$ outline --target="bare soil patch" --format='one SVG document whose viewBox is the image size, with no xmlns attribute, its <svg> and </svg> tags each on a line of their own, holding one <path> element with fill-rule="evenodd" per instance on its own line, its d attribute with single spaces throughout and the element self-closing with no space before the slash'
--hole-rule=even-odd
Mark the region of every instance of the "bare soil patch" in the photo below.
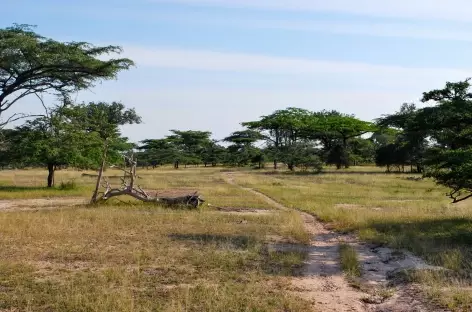
<svg viewBox="0 0 472 312">
<path fill-rule="evenodd" d="M 81 197 L 56 197 L 52 198 L 25 199 L 4 200 L 0 200 L 0 211 L 19 210 L 25 210 L 48 209 L 53 209 L 58 207 L 71 206 L 79 206 L 84 205 L 88 203 L 88 199 Z"/>
<path fill-rule="evenodd" d="M 277 212 L 273 210 L 263 209 L 245 208 L 237 207 L 215 207 L 215 209 L 219 212 L 237 215 L 266 215 L 275 213 Z"/>
</svg>

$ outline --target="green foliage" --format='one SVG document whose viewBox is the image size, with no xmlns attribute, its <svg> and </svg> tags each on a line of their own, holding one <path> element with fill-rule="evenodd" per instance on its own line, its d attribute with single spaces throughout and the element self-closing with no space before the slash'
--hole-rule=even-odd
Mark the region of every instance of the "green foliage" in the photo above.
<svg viewBox="0 0 472 312">
<path fill-rule="evenodd" d="M 0 116 L 20 99 L 33 94 L 38 95 L 47 92 L 52 92 L 65 98 L 69 93 L 91 88 L 98 81 L 116 78 L 118 72 L 128 69 L 135 64 L 127 58 L 103 60 L 103 56 L 112 53 L 121 53 L 121 48 L 117 46 L 94 46 L 85 42 L 73 42 L 65 43 L 46 38 L 34 32 L 30 25 L 16 25 L 0 30 Z M 15 114 L 13 118 L 9 119 L 4 123 L 23 117 Z"/>
<path fill-rule="evenodd" d="M 283 147 L 280 153 L 281 160 L 287 165 L 290 170 L 294 170 L 296 166 L 304 170 L 311 169 L 317 172 L 320 172 L 322 168 L 322 162 L 317 154 L 318 150 L 309 144 L 303 143 L 296 143 L 289 146 Z"/>
<path fill-rule="evenodd" d="M 64 182 L 62 180 L 59 186 L 59 189 L 62 190 L 73 190 L 77 189 L 77 184 L 74 179 L 70 181 Z"/>
<path fill-rule="evenodd" d="M 383 126 L 391 126 L 403 130 L 396 138 L 396 151 L 403 150 L 406 155 L 404 162 L 414 164 L 421 168 L 426 165 L 425 176 L 434 178 L 438 183 L 451 189 L 449 196 L 456 202 L 469 198 L 472 191 L 472 177 L 471 173 L 472 161 L 469 155 L 472 148 L 472 97 L 469 79 L 455 83 L 447 82 L 444 88 L 423 93 L 422 102 L 428 103 L 432 102 L 436 105 L 418 109 L 413 105 L 404 104 L 399 112 L 392 115 L 381 118 L 378 123 Z M 384 156 L 390 156 L 388 151 L 380 151 Z"/>
<path fill-rule="evenodd" d="M 376 162 L 379 166 L 402 165 L 409 165 L 416 166 L 418 172 L 422 172 L 423 168 L 424 156 L 428 148 L 428 132 L 425 128 L 418 127 L 418 125 L 424 122 L 420 114 L 421 110 L 418 110 L 414 104 L 409 104 L 405 103 L 401 107 L 400 111 L 390 115 L 384 116 L 377 121 L 378 125 L 384 129 L 384 137 L 388 132 L 389 146 L 383 145 L 378 148 L 376 158 Z M 396 131 L 389 128 L 400 129 Z"/>
<path fill-rule="evenodd" d="M 350 141 L 366 133 L 375 131 L 376 127 L 372 123 L 360 120 L 351 115 L 347 115 L 334 111 L 311 112 L 304 109 L 290 107 L 284 110 L 279 110 L 268 116 L 262 116 L 259 121 L 247 122 L 242 123 L 242 125 L 262 133 L 266 140 L 274 162 L 274 168 L 277 168 L 277 161 L 281 159 L 283 153 L 288 153 L 283 150 L 291 150 L 290 146 L 303 142 L 309 141 L 322 146 L 324 160 L 330 163 L 336 164 L 339 168 L 342 166 L 348 167 L 350 162 Z"/>
<path fill-rule="evenodd" d="M 427 159 L 426 160 L 427 169 L 424 176 L 433 178 L 440 184 L 446 186 L 451 190 L 449 194 L 454 203 L 464 200 L 468 198 L 472 197 L 472 147 L 453 150 L 447 149 L 434 149 L 430 151 Z"/>
<path fill-rule="evenodd" d="M 145 159 L 145 164 L 154 166 L 165 164 L 173 163 L 175 168 L 178 169 L 181 163 L 185 165 L 197 165 L 203 163 L 215 165 L 221 155 L 221 147 L 217 145 L 215 141 L 210 140 L 211 132 L 196 131 L 188 130 L 190 131 L 171 130 L 172 134 L 163 139 L 150 139 L 141 141 L 142 145 L 137 148 L 141 150 L 141 154 Z"/>
<path fill-rule="evenodd" d="M 135 123 L 141 121 L 133 110 L 125 110 L 123 105 L 118 103 L 92 103 L 77 105 L 70 104 L 64 107 L 56 107 L 50 110 L 48 116 L 42 117 L 27 121 L 23 125 L 11 130 L 4 130 L 3 134 L 5 138 L 2 152 L 8 159 L 8 164 L 19 166 L 47 166 L 49 171 L 48 180 L 48 186 L 52 187 L 54 183 L 54 172 L 56 166 L 67 165 L 84 168 L 98 168 L 102 162 L 104 148 L 107 149 L 109 157 L 114 161 L 118 161 L 122 152 L 130 149 L 133 144 L 128 143 L 126 138 L 120 136 L 118 126 L 125 123 Z"/>
</svg>

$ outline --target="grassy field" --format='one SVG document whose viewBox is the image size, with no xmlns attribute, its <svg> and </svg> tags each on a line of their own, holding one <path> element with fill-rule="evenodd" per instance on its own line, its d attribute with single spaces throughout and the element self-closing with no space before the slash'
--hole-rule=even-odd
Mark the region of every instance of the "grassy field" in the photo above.
<svg viewBox="0 0 472 312">
<path fill-rule="evenodd" d="M 289 277 L 296 273 L 306 255 L 298 252 L 276 252 L 267 248 L 267 243 L 276 238 L 304 244 L 309 240 L 308 234 L 304 232 L 299 214 L 287 212 L 255 215 L 226 214 L 206 208 L 196 211 L 176 211 L 132 203 L 98 207 L 57 207 L 58 209 L 43 211 L 0 211 L 0 311 L 307 311 L 309 304 L 288 294 Z M 147 188 L 162 189 L 186 187 L 199 189 L 213 205 L 270 208 L 258 198 L 239 189 L 222 183 L 221 177 L 213 170 L 142 172 L 142 182 Z M 0 198 L 26 198 L 54 196 L 89 196 L 93 180 L 81 177 L 78 172 L 58 172 L 57 181 L 75 178 L 79 187 L 75 190 L 46 190 L 33 183 L 44 176 L 44 172 L 32 170 L 1 172 L 1 180 L 11 189 L 1 189 Z"/>
<path fill-rule="evenodd" d="M 298 214 L 287 212 L 254 215 L 224 214 L 204 205 L 199 211 L 175 211 L 138 204 L 116 202 L 100 207 L 62 207 L 47 211 L 0 211 L 0 311 L 162 311 L 306 311 L 309 304 L 288 294 L 289 278 L 296 273 L 306 255 L 301 253 L 269 251 L 266 244 L 275 239 L 304 244 L 309 240 Z M 364 240 L 411 251 L 433 264 L 447 267 L 448 272 L 414 272 L 408 277 L 424 286 L 425 293 L 456 311 L 472 311 L 472 199 L 452 206 L 445 195 L 446 190 L 436 186 L 432 181 L 414 181 L 406 179 L 409 175 L 380 173 L 377 168 L 355 168 L 345 171 L 330 170 L 321 175 L 264 171 L 240 171 L 233 177 L 239 184 L 256 189 L 289 207 L 313 213 L 338 231 L 356 233 Z M 212 206 L 273 209 L 260 198 L 235 186 L 224 183 L 222 170 L 211 168 L 189 168 L 177 171 L 169 169 L 139 170 L 140 182 L 145 188 L 199 190 Z M 73 171 L 57 171 L 56 183 L 74 180 L 78 188 L 67 190 L 44 188 L 45 170 L 0 171 L 0 198 L 9 200 L 46 197 L 90 196 L 94 180 Z M 358 275 L 357 260 L 349 249 L 344 249 L 345 270 Z M 111 170 L 106 173 L 112 181 L 120 172 Z"/>
<path fill-rule="evenodd" d="M 408 250 L 424 258 L 431 264 L 442 266 L 452 271 L 446 273 L 426 271 L 412 273 L 411 278 L 425 285 L 425 292 L 432 298 L 439 299 L 442 304 L 457 311 L 472 311 L 472 201 L 467 201 L 457 204 L 451 204 L 446 194 L 447 190 L 437 186 L 431 181 L 415 181 L 407 179 L 408 174 L 385 174 L 374 168 L 354 168 L 346 171 L 330 170 L 324 174 L 316 175 L 264 172 L 248 175 L 237 176 L 238 183 L 258 190 L 289 207 L 295 208 L 315 214 L 334 229 L 344 232 L 356 232 L 362 240 Z"/>
</svg>

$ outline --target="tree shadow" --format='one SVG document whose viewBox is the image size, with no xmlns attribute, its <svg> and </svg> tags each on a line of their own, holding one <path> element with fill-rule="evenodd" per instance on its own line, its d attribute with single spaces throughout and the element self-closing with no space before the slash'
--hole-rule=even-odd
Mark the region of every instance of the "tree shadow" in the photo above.
<svg viewBox="0 0 472 312">
<path fill-rule="evenodd" d="M 465 218 L 453 218 L 429 220 L 395 222 L 397 221 L 372 222 L 362 229 L 369 230 L 375 230 L 369 240 L 373 242 L 391 246 L 395 248 L 401 248 L 406 249 L 424 258 L 432 264 L 444 266 L 454 270 L 464 270 L 472 272 L 472 219 L 463 217 Z"/>
<path fill-rule="evenodd" d="M 256 172 L 253 174 L 268 175 L 277 175 L 298 176 L 317 176 L 330 174 L 347 175 L 418 175 L 417 173 L 405 172 L 388 172 L 379 170 L 377 171 L 344 171 L 342 170 L 336 171 L 323 171 L 319 172 L 303 171 L 293 171 L 295 172 L 287 171 L 276 171 Z"/>
<path fill-rule="evenodd" d="M 175 233 L 167 236 L 173 240 L 186 241 L 190 241 L 202 245 L 216 245 L 217 248 L 234 249 L 248 249 L 255 246 L 257 242 L 255 238 L 250 236 L 242 235 L 228 235 L 206 234 L 184 234 Z"/>
<path fill-rule="evenodd" d="M 254 237 L 245 235 L 229 235 L 207 234 L 183 234 L 175 233 L 167 236 L 173 240 L 184 241 L 189 241 L 201 245 L 215 246 L 217 248 L 236 251 L 247 251 L 252 249 L 254 255 L 247 257 L 244 261 L 243 270 L 260 270 L 264 273 L 269 275 L 284 276 L 300 276 L 303 266 L 303 262 L 306 258 L 309 251 L 305 245 L 291 244 L 270 244 L 262 243 Z"/>
<path fill-rule="evenodd" d="M 0 185 L 0 192 L 26 192 L 31 191 L 50 190 L 59 190 L 55 188 L 49 188 L 45 186 L 16 186 L 4 185 Z"/>
</svg>

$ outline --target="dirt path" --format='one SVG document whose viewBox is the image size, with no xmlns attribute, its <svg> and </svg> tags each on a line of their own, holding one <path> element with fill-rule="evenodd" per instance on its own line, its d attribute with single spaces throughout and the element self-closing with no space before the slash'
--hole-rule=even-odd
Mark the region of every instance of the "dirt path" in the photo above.
<svg viewBox="0 0 472 312">
<path fill-rule="evenodd" d="M 418 269 L 438 269 L 428 265 L 419 258 L 405 252 L 400 252 L 387 248 L 377 248 L 361 242 L 353 235 L 344 235 L 328 230 L 310 214 L 300 212 L 304 222 L 305 229 L 313 235 L 310 244 L 308 257 L 301 277 L 293 279 L 292 291 L 298 295 L 312 302 L 315 310 L 330 312 L 345 312 L 349 311 L 358 312 L 437 312 L 448 311 L 430 306 L 421 296 L 414 285 L 399 285 L 391 290 L 391 296 L 379 296 L 379 290 L 385 290 L 388 284 L 388 277 L 391 273 L 399 270 L 411 268 Z M 361 284 L 366 286 L 364 291 L 351 287 L 343 274 L 339 262 L 339 246 L 342 242 L 347 243 L 354 247 L 358 254 L 363 273 Z M 239 187 L 262 198 L 268 203 L 279 209 L 287 211 L 291 209 L 281 204 L 264 194 L 253 189 L 239 186 L 235 181 L 232 173 L 224 173 L 225 182 Z"/>
<path fill-rule="evenodd" d="M 0 200 L 0 211 L 24 210 L 55 209 L 59 207 L 72 206 L 84 205 L 88 203 L 87 198 L 79 197 L 55 197 L 51 198 L 22 199 Z"/>
</svg>

